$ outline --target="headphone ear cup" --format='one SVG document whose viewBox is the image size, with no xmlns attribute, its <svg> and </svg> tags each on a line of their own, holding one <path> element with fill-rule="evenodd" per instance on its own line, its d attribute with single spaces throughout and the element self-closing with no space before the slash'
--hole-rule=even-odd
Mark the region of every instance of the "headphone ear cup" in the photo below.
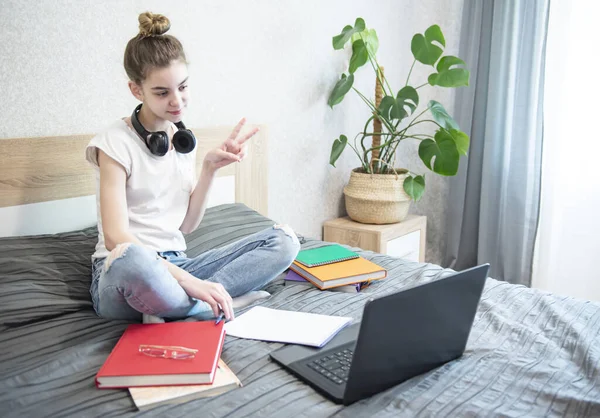
<svg viewBox="0 0 600 418">
<path fill-rule="evenodd" d="M 169 139 L 167 133 L 163 131 L 158 131 L 152 133 L 148 139 L 147 144 L 152 154 L 159 156 L 164 156 L 168 152 L 169 148 Z"/>
<path fill-rule="evenodd" d="M 196 140 L 194 135 L 191 130 L 187 129 L 181 129 L 174 133 L 173 140 L 173 145 L 177 152 L 182 153 L 189 153 L 195 149 L 196 144 Z"/>
</svg>

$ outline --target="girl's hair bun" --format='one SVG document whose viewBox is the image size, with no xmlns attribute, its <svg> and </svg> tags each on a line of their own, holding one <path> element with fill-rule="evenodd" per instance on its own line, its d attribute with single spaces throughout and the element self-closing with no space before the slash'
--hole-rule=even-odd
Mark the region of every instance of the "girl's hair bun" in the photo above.
<svg viewBox="0 0 600 418">
<path fill-rule="evenodd" d="M 169 30 L 170 26 L 170 22 L 168 18 L 160 14 L 154 14 L 150 12 L 145 12 L 140 14 L 138 18 L 139 24 L 139 36 L 144 37 L 158 36 L 165 33 Z"/>
</svg>

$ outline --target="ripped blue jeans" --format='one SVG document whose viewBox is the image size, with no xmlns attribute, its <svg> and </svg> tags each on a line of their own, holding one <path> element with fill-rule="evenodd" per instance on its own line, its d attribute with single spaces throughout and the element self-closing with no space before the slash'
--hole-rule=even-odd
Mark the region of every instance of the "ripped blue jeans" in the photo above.
<svg viewBox="0 0 600 418">
<path fill-rule="evenodd" d="M 232 297 L 237 297 L 250 291 L 260 289 L 289 267 L 301 247 L 294 232 L 287 226 L 276 226 L 266 229 L 223 247 L 207 251 L 194 258 L 189 258 L 182 252 L 169 251 L 158 254 L 147 248 L 136 244 L 123 244 L 112 250 L 108 257 L 94 260 L 92 268 L 92 282 L 90 290 L 95 311 L 99 316 L 109 319 L 141 320 L 142 313 L 173 319 L 192 317 L 207 319 L 214 317 L 211 307 L 206 303 L 189 296 L 169 272 L 159 256 L 185 270 L 198 279 L 221 283 Z"/>
</svg>

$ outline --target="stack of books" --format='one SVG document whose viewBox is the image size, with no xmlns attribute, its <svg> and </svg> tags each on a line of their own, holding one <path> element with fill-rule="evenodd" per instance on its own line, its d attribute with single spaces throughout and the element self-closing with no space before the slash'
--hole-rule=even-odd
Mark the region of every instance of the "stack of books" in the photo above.
<svg viewBox="0 0 600 418">
<path fill-rule="evenodd" d="M 321 247 L 300 251 L 290 268 L 285 278 L 285 282 L 309 283 L 322 290 L 329 290 L 347 292 L 358 292 L 368 286 L 370 282 L 384 278 L 388 275 L 385 269 L 338 244 L 332 244 Z"/>
<path fill-rule="evenodd" d="M 101 388 L 127 388 L 137 408 L 143 410 L 168 403 L 179 403 L 198 398 L 218 395 L 243 385 L 238 378 L 220 358 L 225 336 L 224 320 L 217 324 L 213 321 L 196 321 L 194 322 L 174 322 L 155 324 L 135 324 L 129 325 L 99 371 L 96 376 L 96 387 Z"/>
</svg>

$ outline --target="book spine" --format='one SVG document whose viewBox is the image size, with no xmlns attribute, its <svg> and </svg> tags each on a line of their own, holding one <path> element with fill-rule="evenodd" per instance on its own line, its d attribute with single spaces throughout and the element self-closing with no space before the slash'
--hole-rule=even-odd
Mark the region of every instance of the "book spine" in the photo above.
<svg viewBox="0 0 600 418">
<path fill-rule="evenodd" d="M 313 284 L 313 285 L 321 290 L 323 290 L 323 288 L 313 281 L 311 278 L 304 274 L 304 272 L 293 264 L 288 267 L 295 272 L 309 282 Z"/>
<path fill-rule="evenodd" d="M 105 369 L 105 368 L 109 367 L 106 365 L 111 362 L 111 358 L 116 351 L 119 346 L 124 340 L 125 335 L 127 334 L 130 327 L 131 326 L 128 326 L 123 333 L 111 351 L 111 352 L 97 373 L 95 377 L 95 383 L 97 388 L 106 388 L 100 384 L 99 380 L 102 376 Z"/>
</svg>

